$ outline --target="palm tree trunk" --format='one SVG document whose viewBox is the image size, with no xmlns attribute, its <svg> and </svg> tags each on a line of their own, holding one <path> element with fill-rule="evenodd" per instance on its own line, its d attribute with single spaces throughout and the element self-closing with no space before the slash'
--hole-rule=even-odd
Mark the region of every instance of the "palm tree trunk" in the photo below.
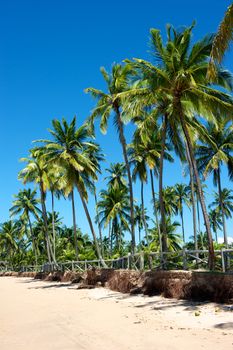
<svg viewBox="0 0 233 350">
<path fill-rule="evenodd" d="M 53 239 L 53 252 L 55 259 L 56 257 L 56 236 L 55 227 L 54 212 L 54 195 L 53 191 L 51 191 L 52 207 L 52 223 Z"/>
<path fill-rule="evenodd" d="M 94 189 L 94 193 L 95 203 L 96 211 L 97 221 L 99 233 L 100 244 L 101 254 L 104 255 L 103 243 L 101 227 L 99 217 L 98 207 L 97 202 L 96 189 Z"/>
<path fill-rule="evenodd" d="M 185 238 L 184 225 L 183 210 L 183 208 L 181 208 L 180 213 L 182 228 L 183 243 L 185 244 Z"/>
<path fill-rule="evenodd" d="M 224 239 L 224 243 L 227 249 L 228 247 L 228 243 L 226 227 L 225 216 L 223 204 L 222 197 L 221 180 L 220 172 L 220 168 L 218 165 L 217 174 L 218 187 L 219 195 L 219 199 L 221 210 L 222 217 L 223 229 Z"/>
<path fill-rule="evenodd" d="M 77 186 L 77 187 L 83 206 L 85 212 L 89 225 L 93 238 L 95 245 L 96 251 L 98 258 L 99 259 L 101 263 L 104 268 L 107 268 L 107 266 L 104 261 L 102 257 L 101 253 L 97 239 L 95 232 L 90 215 L 84 198 L 82 191 L 78 185 Z"/>
<path fill-rule="evenodd" d="M 199 202 L 199 198 L 197 192 L 196 194 L 196 200 L 197 210 L 198 224 L 198 232 L 200 233 L 201 232 L 200 223 L 200 215 Z"/>
<path fill-rule="evenodd" d="M 41 199 L 42 215 L 44 223 L 45 232 L 46 242 L 46 247 L 48 260 L 50 264 L 52 263 L 51 252 L 51 248 L 49 238 L 48 229 L 47 214 L 45 202 L 45 194 L 44 194 L 42 182 L 40 182 L 40 189 Z"/>
<path fill-rule="evenodd" d="M 78 260 L 78 250 L 77 235 L 76 218 L 75 208 L 74 195 L 74 188 L 71 192 L 72 208 L 73 224 L 73 231 L 74 239 L 75 255 L 76 259 Z"/>
<path fill-rule="evenodd" d="M 135 252 L 135 230 L 134 223 L 135 225 L 134 218 L 134 206 L 133 189 L 132 180 L 129 162 L 128 159 L 126 145 L 127 145 L 126 140 L 124 134 L 124 127 L 123 123 L 121 119 L 121 116 L 118 105 L 117 107 L 116 105 L 115 109 L 119 134 L 120 142 L 121 142 L 124 159 L 128 177 L 128 181 L 130 197 L 130 211 L 131 231 L 131 236 L 132 254 L 136 253 Z"/>
<path fill-rule="evenodd" d="M 109 224 L 109 254 L 111 258 L 112 252 L 112 222 L 110 219 Z"/>
<path fill-rule="evenodd" d="M 160 156 L 159 175 L 159 194 L 160 210 L 161 218 L 162 244 L 162 252 L 167 251 L 167 241 L 166 222 L 165 211 L 163 197 L 163 167 L 164 157 L 166 142 L 167 121 L 167 116 L 165 113 L 162 129 L 162 137 L 161 152 Z"/>
<path fill-rule="evenodd" d="M 32 239 L 33 250 L 35 255 L 35 263 L 37 267 L 37 252 L 35 239 L 32 226 L 29 214 L 27 214 L 29 226 Z"/>
<path fill-rule="evenodd" d="M 194 181 L 194 177 L 193 170 L 191 162 L 188 148 L 186 142 L 186 150 L 187 158 L 189 165 L 190 180 L 191 194 L 192 209 L 193 219 L 193 230 L 194 242 L 195 250 L 198 250 L 197 231 L 196 212 L 195 194 Z"/>
<path fill-rule="evenodd" d="M 191 139 L 186 125 L 185 120 L 183 113 L 182 108 L 180 101 L 177 104 L 178 109 L 181 123 L 182 129 L 184 133 L 188 148 L 191 162 L 195 176 L 200 200 L 207 234 L 208 239 L 209 257 L 209 269 L 212 270 L 214 269 L 215 261 L 213 242 L 210 226 L 209 218 L 208 216 L 204 198 L 204 195 L 202 189 L 199 175 L 196 162 L 193 151 Z"/>
<path fill-rule="evenodd" d="M 144 198 L 144 190 L 143 181 L 141 181 L 141 198 L 142 214 L 142 218 L 145 231 L 147 243 L 148 247 L 149 246 L 149 242 L 148 231 L 145 215 Z M 139 237 L 139 244 L 141 240 L 140 238 L 142 237 Z"/>
<path fill-rule="evenodd" d="M 150 173 L 151 187 L 153 203 L 154 212 L 156 223 L 157 228 L 158 230 L 158 234 L 160 249 L 161 252 L 162 250 L 162 242 L 160 226 L 158 215 L 158 212 L 156 206 L 155 191 L 154 186 L 153 173 L 151 169 L 150 168 Z"/>
</svg>

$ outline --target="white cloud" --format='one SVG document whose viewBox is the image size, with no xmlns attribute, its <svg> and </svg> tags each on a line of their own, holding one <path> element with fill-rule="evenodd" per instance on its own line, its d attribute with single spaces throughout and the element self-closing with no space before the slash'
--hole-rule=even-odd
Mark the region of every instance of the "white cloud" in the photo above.
<svg viewBox="0 0 233 350">
<path fill-rule="evenodd" d="M 224 238 L 222 237 L 218 237 L 218 243 L 220 244 L 224 243 Z M 228 241 L 228 244 L 233 244 L 233 237 L 227 237 Z"/>
</svg>

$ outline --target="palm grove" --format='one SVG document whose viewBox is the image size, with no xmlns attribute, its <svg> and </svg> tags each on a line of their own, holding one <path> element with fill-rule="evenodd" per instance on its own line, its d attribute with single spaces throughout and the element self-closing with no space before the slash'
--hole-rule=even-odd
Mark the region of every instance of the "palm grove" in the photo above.
<svg viewBox="0 0 233 350">
<path fill-rule="evenodd" d="M 101 72 L 107 88 L 103 91 L 89 87 L 85 91 L 95 99 L 96 105 L 84 124 L 78 125 L 75 117 L 69 124 L 66 120 L 53 120 L 48 139 L 36 140 L 27 158 L 20 159 L 25 164 L 18 176 L 22 183 L 32 185 L 37 189 L 32 189 L 28 186 L 17 193 L 10 209 L 10 220 L 1 224 L 0 235 L 0 248 L 1 260 L 7 260 L 16 265 L 37 264 L 60 261 L 92 259 L 97 258 L 105 265 L 103 260 L 141 251 L 163 252 L 180 250 L 184 247 L 209 250 L 209 268 L 213 269 L 215 264 L 214 249 L 218 247 L 218 232 L 222 233 L 225 247 L 229 247 L 226 220 L 232 216 L 233 206 L 233 192 L 224 186 L 221 175 L 223 167 L 227 167 L 229 179 L 233 179 L 233 131 L 232 127 L 233 101 L 232 97 L 233 81 L 231 73 L 222 67 L 219 52 L 226 50 L 218 42 L 218 36 L 208 35 L 196 43 L 192 41 L 193 25 L 180 31 L 168 25 L 165 43 L 159 30 L 151 28 L 152 61 L 135 58 L 112 66 L 111 73 L 101 67 Z M 102 132 L 106 134 L 109 123 L 112 118 L 122 150 L 124 163 L 111 163 L 106 171 L 106 188 L 97 193 L 96 186 L 104 155 L 95 139 L 94 124 L 99 125 Z M 179 158 L 185 171 L 187 182 L 167 187 L 163 180 L 166 163 L 174 161 L 174 156 Z M 56 200 L 70 198 L 73 222 L 72 228 L 62 225 L 60 215 L 56 210 Z M 89 227 L 89 234 L 83 234 L 77 224 L 76 215 L 76 199 L 79 195 Z M 212 177 L 216 190 L 211 204 L 206 206 L 204 181 L 208 175 Z M 145 186 L 150 186 L 152 217 L 148 217 L 148 210 L 145 206 L 144 193 Z M 192 212 L 192 231 L 185 232 L 184 206 Z M 228 10 L 219 30 L 222 36 L 220 42 L 232 40 L 228 32 L 223 38 L 222 27 L 232 16 L 232 5 Z M 126 141 L 125 130 L 128 122 L 133 123 L 135 130 L 129 145 Z M 95 213 L 89 211 L 88 199 L 92 195 L 96 201 Z M 136 186 L 140 186 L 140 199 L 134 196 Z M 202 215 L 205 229 L 201 232 L 200 219 Z M 51 197 L 51 213 L 46 209 Z"/>
</svg>

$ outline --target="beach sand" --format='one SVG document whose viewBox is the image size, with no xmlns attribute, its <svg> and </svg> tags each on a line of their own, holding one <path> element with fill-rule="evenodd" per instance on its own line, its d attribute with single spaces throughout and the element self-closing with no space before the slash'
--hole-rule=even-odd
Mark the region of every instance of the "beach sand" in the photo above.
<svg viewBox="0 0 233 350">
<path fill-rule="evenodd" d="M 220 305 L 212 303 L 196 303 L 171 299 L 165 299 L 159 296 L 151 297 L 125 295 L 102 288 L 87 290 L 77 290 L 77 286 L 69 284 L 38 281 L 28 278 L 1 277 L 0 282 L 0 350 L 72 350 L 76 349 L 99 350 L 115 350 L 148 349 L 152 350 L 199 349 L 233 349 L 233 307 L 229 305 Z"/>
</svg>

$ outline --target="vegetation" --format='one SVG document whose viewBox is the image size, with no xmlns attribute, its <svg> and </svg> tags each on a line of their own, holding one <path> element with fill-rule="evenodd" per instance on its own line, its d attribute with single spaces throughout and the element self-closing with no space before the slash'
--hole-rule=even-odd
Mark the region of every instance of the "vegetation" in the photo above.
<svg viewBox="0 0 233 350">
<path fill-rule="evenodd" d="M 18 179 L 28 186 L 17 193 L 10 209 L 10 219 L 0 225 L 0 260 L 6 260 L 15 266 L 78 260 L 99 259 L 104 267 L 104 260 L 138 252 L 174 253 L 183 249 L 209 249 L 209 268 L 213 270 L 216 266 L 214 248 L 229 247 L 226 221 L 232 217 L 233 205 L 232 190 L 223 187 L 222 166 L 227 165 L 229 180 L 233 179 L 233 135 L 232 130 L 233 100 L 232 96 L 233 76 L 219 64 L 214 66 L 215 73 L 209 81 L 208 73 L 210 60 L 220 60 L 220 53 L 215 57 L 218 38 L 210 34 L 194 44 L 192 37 L 194 25 L 180 30 L 168 25 L 166 43 L 159 30 L 151 28 L 152 62 L 141 59 L 126 60 L 119 64 L 114 64 L 110 73 L 101 67 L 101 72 L 106 83 L 106 91 L 90 88 L 86 89 L 98 102 L 84 124 L 78 126 L 75 116 L 70 123 L 65 119 L 52 121 L 52 127 L 49 131 L 49 138 L 34 141 L 35 147 L 29 151 L 29 157 L 20 159 L 27 165 L 19 172 Z M 103 169 L 104 156 L 95 138 L 95 120 L 100 117 L 100 130 L 105 133 L 112 116 L 122 149 L 124 163 L 111 163 L 106 171 L 105 186 L 97 192 L 99 176 Z M 189 183 L 164 184 L 164 174 L 168 162 L 172 163 L 176 156 L 189 174 Z M 73 222 L 72 227 L 65 227 L 56 209 L 56 200 L 70 198 Z M 89 226 L 87 235 L 78 227 L 76 215 L 77 206 L 76 193 L 79 197 Z M 208 174 L 213 174 L 213 181 L 217 188 L 208 209 L 203 189 Z M 126 125 L 129 120 L 133 124 L 134 132 L 128 144 L 125 134 Z M 149 187 L 151 208 L 145 206 L 145 189 Z M 88 199 L 94 195 L 95 211 L 90 211 Z M 192 210 L 192 225 L 187 225 L 186 214 Z M 224 20 L 228 22 L 233 10 L 230 6 Z M 202 211 L 204 225 L 201 229 L 199 204 Z M 224 235 L 224 243 L 221 247 L 218 242 L 219 235 Z M 49 197 L 51 197 L 51 212 L 47 210 Z M 225 33 L 227 42 L 233 34 Z M 223 52 L 227 44 L 216 52 Z M 222 34 L 225 28 L 223 23 L 220 30 Z M 30 184 L 34 184 L 35 189 L 31 189 Z"/>
</svg>

